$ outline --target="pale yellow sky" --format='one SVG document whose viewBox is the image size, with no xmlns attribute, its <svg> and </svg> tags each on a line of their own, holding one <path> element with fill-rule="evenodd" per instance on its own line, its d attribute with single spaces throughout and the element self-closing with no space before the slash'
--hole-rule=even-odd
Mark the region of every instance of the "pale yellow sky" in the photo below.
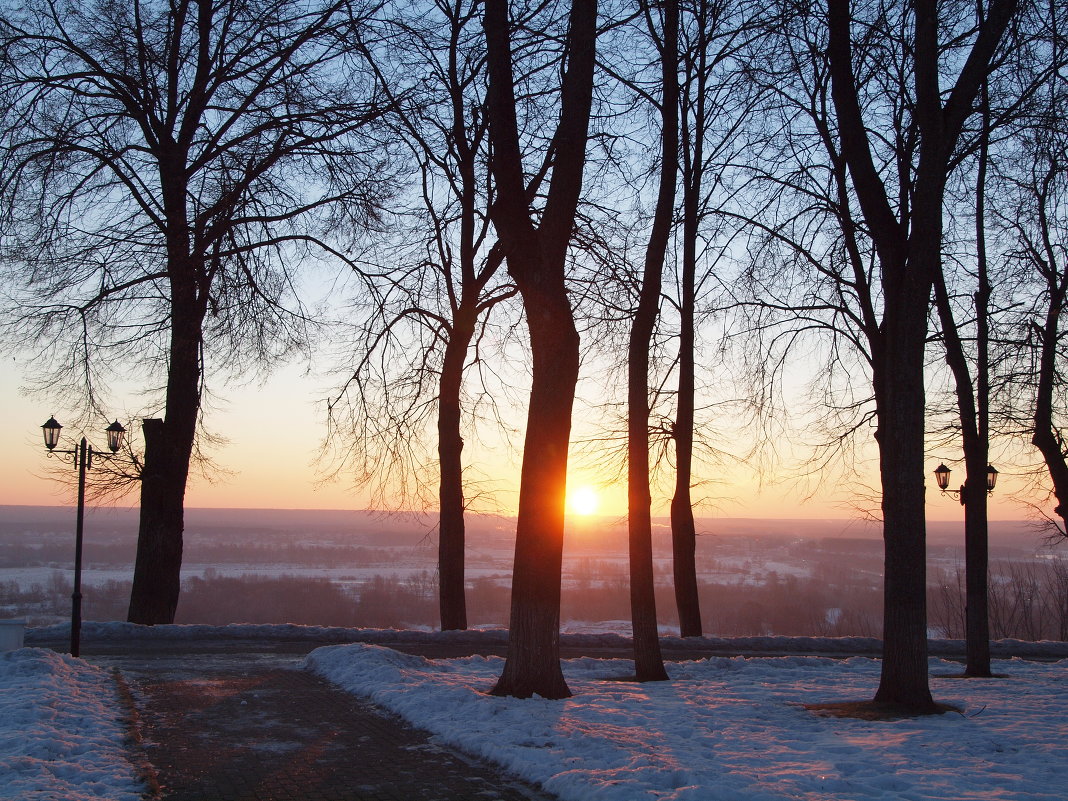
<svg viewBox="0 0 1068 801">
<path fill-rule="evenodd" d="M 309 378 L 295 365 L 278 370 L 266 383 L 233 389 L 209 412 L 208 421 L 212 431 L 230 440 L 211 454 L 222 470 L 209 479 L 195 475 L 187 494 L 187 507 L 221 508 L 363 509 L 369 506 L 368 498 L 341 481 L 323 483 L 315 464 L 323 436 L 323 419 L 315 400 L 321 396 L 322 379 Z M 53 408 L 20 392 L 22 374 L 10 359 L 0 370 L 0 400 L 4 423 L 0 433 L 0 505 L 64 505 L 73 503 L 76 477 L 72 468 L 66 485 L 50 479 L 58 460 L 46 458 L 39 427 L 52 413 L 63 424 L 63 409 Z M 785 518 L 819 519 L 856 517 L 859 501 L 853 484 L 830 480 L 820 487 L 782 477 L 758 475 L 742 465 L 718 476 L 704 491 L 712 501 L 698 515 L 710 517 Z M 514 512 L 519 457 L 508 448 L 485 447 L 480 455 L 473 444 L 464 454 L 483 459 L 483 473 L 495 478 L 497 511 L 507 514 Z M 626 488 L 622 481 L 608 482 L 574 459 L 568 487 L 593 487 L 598 495 L 598 514 L 622 516 L 626 505 Z M 1024 485 L 1012 475 L 1012 465 L 998 465 L 1002 475 L 991 505 L 991 519 L 1015 520 L 1027 517 L 1026 508 L 1011 499 Z M 963 515 L 956 499 L 939 495 L 929 475 L 928 515 L 931 520 L 959 520 Z M 106 442 L 102 430 L 87 432 L 89 440 L 102 448 Z M 114 413 L 127 428 L 137 428 L 119 409 Z M 660 498 L 655 514 L 667 514 L 667 498 Z M 949 463 L 954 455 L 931 457 L 931 470 L 941 459 Z M 138 501 L 134 493 L 122 503 L 133 505 Z M 66 427 L 63 434 L 80 435 Z"/>
</svg>

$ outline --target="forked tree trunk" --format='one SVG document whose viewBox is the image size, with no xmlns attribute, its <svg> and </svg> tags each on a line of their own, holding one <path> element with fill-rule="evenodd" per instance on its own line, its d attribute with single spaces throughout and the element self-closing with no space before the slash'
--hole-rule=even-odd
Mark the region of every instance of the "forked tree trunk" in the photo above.
<svg viewBox="0 0 1068 801">
<path fill-rule="evenodd" d="M 940 88 L 939 14 L 935 0 L 913 0 L 914 28 L 915 118 L 918 154 L 907 219 L 898 218 L 874 162 L 862 113 L 853 62 L 851 4 L 846 0 L 828 0 L 828 59 L 841 148 L 878 257 L 884 298 L 882 325 L 871 344 L 878 426 L 885 552 L 884 647 L 881 678 L 875 700 L 922 714 L 938 710 L 930 694 L 927 672 L 926 565 L 924 491 L 924 353 L 931 288 L 941 266 L 943 201 L 949 161 L 1001 38 L 1016 9 L 1015 0 L 994 0 L 949 96 Z"/>
<path fill-rule="evenodd" d="M 570 695 L 559 662 L 560 593 L 566 477 L 572 410 L 579 367 L 579 340 L 566 289 L 565 267 L 582 182 L 592 98 L 597 12 L 595 0 L 573 0 L 569 17 L 566 66 L 561 85 L 559 121 L 555 132 L 552 176 L 538 227 L 531 219 L 518 132 L 507 1 L 486 0 L 484 17 L 489 81 L 488 120 L 494 149 L 491 164 L 497 198 L 492 216 L 511 274 L 523 299 L 533 365 L 520 486 L 507 661 L 493 694 L 523 697 L 563 698 Z"/>
</svg>

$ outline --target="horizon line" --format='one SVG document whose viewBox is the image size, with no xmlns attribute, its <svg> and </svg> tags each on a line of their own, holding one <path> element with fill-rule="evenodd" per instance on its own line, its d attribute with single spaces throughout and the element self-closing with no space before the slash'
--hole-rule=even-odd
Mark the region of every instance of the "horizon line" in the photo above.
<svg viewBox="0 0 1068 801">
<path fill-rule="evenodd" d="M 209 512 L 290 512 L 367 514 L 389 517 L 437 515 L 435 510 L 392 510 L 343 508 L 212 506 L 187 506 L 184 511 Z M 822 521 L 882 525 L 882 521 L 856 517 L 791 517 L 721 516 L 717 517 L 695 516 L 695 520 L 726 521 L 763 521 L 816 523 Z M 76 508 L 76 504 L 20 504 L 0 503 L 0 509 L 39 509 L 72 510 Z M 569 522 L 617 520 L 624 523 L 627 518 L 626 514 L 595 514 L 584 516 L 567 516 Z M 98 511 L 136 511 L 139 505 L 101 505 L 85 509 L 87 513 Z M 469 516 L 508 519 L 516 519 L 518 515 L 490 512 L 466 512 Z M 988 520 L 989 523 L 1012 523 L 1033 525 L 1040 522 L 1023 518 L 1000 518 Z M 963 516 L 959 521 L 946 518 L 926 518 L 929 523 L 963 523 Z M 653 519 L 670 519 L 669 514 L 653 515 Z"/>
</svg>

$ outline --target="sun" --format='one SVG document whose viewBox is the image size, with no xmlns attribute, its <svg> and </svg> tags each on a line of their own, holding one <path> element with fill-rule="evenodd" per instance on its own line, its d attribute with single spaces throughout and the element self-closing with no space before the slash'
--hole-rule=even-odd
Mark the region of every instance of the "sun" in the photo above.
<svg viewBox="0 0 1068 801">
<path fill-rule="evenodd" d="M 584 516 L 594 515 L 597 511 L 599 506 L 599 499 L 596 491 L 591 486 L 579 486 L 569 493 L 568 504 L 572 512 L 577 515 Z"/>
</svg>

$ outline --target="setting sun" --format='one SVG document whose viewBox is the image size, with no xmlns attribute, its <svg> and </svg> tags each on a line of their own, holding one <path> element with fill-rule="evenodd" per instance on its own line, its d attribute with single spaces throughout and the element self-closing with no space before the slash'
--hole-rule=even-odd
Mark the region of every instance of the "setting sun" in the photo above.
<svg viewBox="0 0 1068 801">
<path fill-rule="evenodd" d="M 583 516 L 591 515 L 597 512 L 599 505 L 599 501 L 597 493 L 592 487 L 586 486 L 581 486 L 569 493 L 569 508 L 575 514 Z"/>
</svg>

